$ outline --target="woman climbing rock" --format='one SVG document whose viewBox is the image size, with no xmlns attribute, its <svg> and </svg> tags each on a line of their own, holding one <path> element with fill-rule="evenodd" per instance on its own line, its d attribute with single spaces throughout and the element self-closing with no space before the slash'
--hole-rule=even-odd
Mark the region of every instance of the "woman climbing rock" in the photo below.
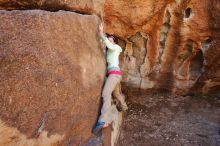
<svg viewBox="0 0 220 146">
<path fill-rule="evenodd" d="M 113 36 L 106 37 L 103 31 L 103 25 L 101 24 L 99 28 L 100 34 L 101 37 L 105 45 L 108 49 L 107 50 L 107 68 L 108 72 L 107 73 L 107 78 L 102 92 L 103 106 L 102 104 L 101 114 L 97 123 L 93 131 L 94 134 L 98 134 L 102 129 L 107 127 L 112 123 L 114 115 L 112 103 L 112 93 L 118 103 L 119 107 L 122 111 L 126 111 L 128 108 L 126 103 L 125 102 L 125 98 L 121 91 L 121 87 L 120 83 L 122 78 L 122 73 L 119 67 L 119 56 L 122 51 L 121 47 L 115 43 L 114 38 Z"/>
</svg>

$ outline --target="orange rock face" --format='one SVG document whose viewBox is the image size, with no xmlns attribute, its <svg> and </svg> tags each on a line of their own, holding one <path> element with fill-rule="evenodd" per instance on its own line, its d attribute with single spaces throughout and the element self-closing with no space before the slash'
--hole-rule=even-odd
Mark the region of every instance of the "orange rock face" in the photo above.
<svg viewBox="0 0 220 146">
<path fill-rule="evenodd" d="M 145 31 L 149 32 L 154 31 L 156 31 L 152 29 L 153 24 L 155 28 L 155 26 L 158 25 L 158 21 L 161 21 L 164 17 L 161 15 L 166 7 L 172 0 L 163 1 L 157 0 L 131 0 L 127 1 L 119 0 L 106 0 L 105 5 L 104 13 L 105 17 L 106 29 L 108 33 L 117 35 L 118 36 L 125 38 L 135 34 L 136 32 Z"/>
<path fill-rule="evenodd" d="M 220 2 L 217 0 L 206 0 L 202 1 L 198 0 L 185 1 L 181 0 L 159 1 L 146 0 L 140 1 L 126 1 L 106 0 L 105 5 L 105 18 L 106 32 L 114 35 L 118 37 L 119 43 L 124 49 L 124 53 L 121 57 L 121 66 L 124 72 L 124 81 L 127 85 L 148 90 L 155 89 L 161 89 L 174 92 L 182 93 L 198 91 L 199 92 L 209 92 L 219 90 L 220 82 L 220 63 L 219 59 L 220 55 L 219 40 L 219 33 L 220 24 L 218 19 L 220 11 Z"/>
<path fill-rule="evenodd" d="M 23 11 L 0 11 L 0 75 L 1 79 L 0 86 L 0 146 L 4 146 L 8 145 L 15 146 L 46 146 L 79 145 L 87 140 L 95 123 L 98 116 L 101 98 L 101 92 L 105 74 L 105 62 L 103 50 L 102 51 L 97 33 L 99 20 L 97 16 L 82 15 L 70 12 L 60 11 L 55 13 L 38 10 L 27 10 Z"/>
</svg>

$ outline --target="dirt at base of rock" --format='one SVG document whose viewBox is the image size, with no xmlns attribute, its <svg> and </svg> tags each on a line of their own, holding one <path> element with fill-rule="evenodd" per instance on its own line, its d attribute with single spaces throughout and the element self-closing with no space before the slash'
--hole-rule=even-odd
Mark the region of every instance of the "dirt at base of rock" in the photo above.
<svg viewBox="0 0 220 146">
<path fill-rule="evenodd" d="M 153 95 L 137 95 L 133 93 L 128 96 L 128 100 L 129 110 L 126 116 L 125 115 L 123 126 L 118 144 L 118 146 L 184 146 L 220 146 L 220 99 L 218 95 L 216 96 L 178 96 L 161 94 Z"/>
</svg>

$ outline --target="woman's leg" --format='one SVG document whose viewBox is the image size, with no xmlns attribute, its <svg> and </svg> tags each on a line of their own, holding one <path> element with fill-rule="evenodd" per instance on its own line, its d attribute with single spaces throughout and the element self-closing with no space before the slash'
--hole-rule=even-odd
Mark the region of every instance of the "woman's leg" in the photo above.
<svg viewBox="0 0 220 146">
<path fill-rule="evenodd" d="M 113 75 L 109 75 L 105 83 L 102 93 L 103 103 L 101 111 L 101 115 L 99 119 L 99 121 L 108 123 L 109 125 L 112 122 L 114 114 L 112 113 L 114 109 L 113 109 L 111 104 L 112 98 L 112 92 L 113 92 L 115 88 L 118 83 L 119 81 L 120 83 L 120 76 L 112 74 Z"/>
<path fill-rule="evenodd" d="M 122 92 L 121 90 L 121 86 L 120 81 L 116 86 L 113 92 L 113 96 L 116 98 L 117 101 L 118 99 L 120 107 L 123 111 L 126 111 L 128 109 L 127 105 L 125 101 L 125 97 Z"/>
</svg>

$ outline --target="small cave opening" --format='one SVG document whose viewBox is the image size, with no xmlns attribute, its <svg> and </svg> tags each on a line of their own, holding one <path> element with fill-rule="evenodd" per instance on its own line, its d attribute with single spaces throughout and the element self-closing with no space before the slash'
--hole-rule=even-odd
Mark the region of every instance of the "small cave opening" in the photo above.
<svg viewBox="0 0 220 146">
<path fill-rule="evenodd" d="M 184 18 L 189 18 L 192 12 L 192 9 L 191 8 L 187 8 L 184 13 Z"/>
<path fill-rule="evenodd" d="M 201 41 L 201 44 L 203 52 L 204 53 L 208 50 L 213 41 L 213 40 L 210 36 L 209 38 L 203 41 Z"/>
<path fill-rule="evenodd" d="M 214 40 L 210 37 L 206 40 L 205 39 L 205 43 L 210 43 Z"/>
<path fill-rule="evenodd" d="M 203 69 L 204 56 L 202 51 L 200 49 L 195 55 L 194 57 L 193 55 L 189 68 L 189 79 L 192 80 L 197 80 L 201 74 Z"/>
</svg>

